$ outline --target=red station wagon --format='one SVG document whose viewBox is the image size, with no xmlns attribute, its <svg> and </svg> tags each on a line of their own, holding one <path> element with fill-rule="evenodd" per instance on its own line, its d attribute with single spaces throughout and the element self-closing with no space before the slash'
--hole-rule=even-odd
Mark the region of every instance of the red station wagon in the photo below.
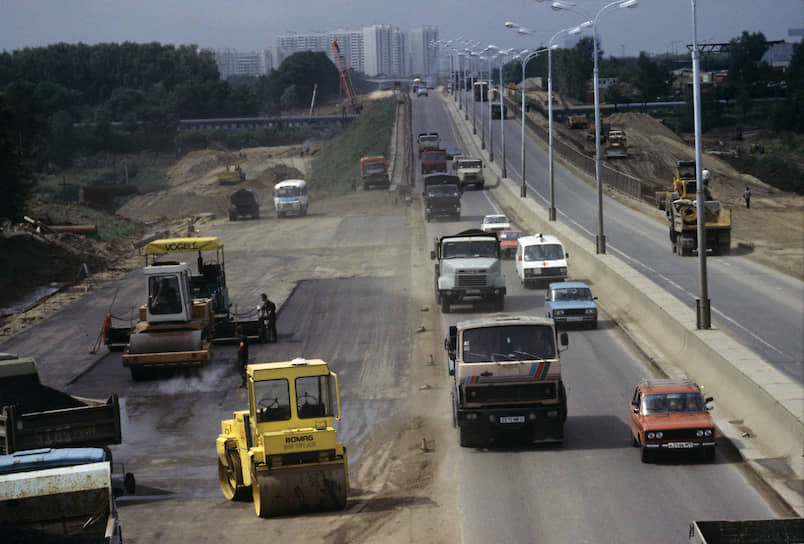
<svg viewBox="0 0 804 544">
<path fill-rule="evenodd" d="M 695 450 L 702 452 L 706 460 L 713 460 L 715 451 L 715 425 L 709 413 L 707 403 L 713 401 L 712 397 L 704 398 L 698 385 L 688 379 L 648 379 L 637 385 L 630 405 L 629 422 L 633 446 L 641 448 L 641 462 L 649 462 L 655 452 L 662 451 Z"/>
</svg>

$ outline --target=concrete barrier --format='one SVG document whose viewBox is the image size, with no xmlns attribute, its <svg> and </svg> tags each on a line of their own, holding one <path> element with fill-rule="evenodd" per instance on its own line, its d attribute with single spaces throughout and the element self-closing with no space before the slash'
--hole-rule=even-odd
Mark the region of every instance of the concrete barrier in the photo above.
<svg viewBox="0 0 804 544">
<path fill-rule="evenodd" d="M 720 329 L 700 330 L 696 328 L 695 313 L 675 297 L 615 256 L 597 254 L 594 242 L 579 235 L 566 224 L 548 221 L 546 209 L 531 199 L 521 199 L 519 185 L 504 178 L 490 193 L 524 231 L 556 234 L 561 239 L 569 255 L 570 276 L 587 278 L 599 300 L 601 308 L 643 348 L 650 359 L 670 377 L 687 376 L 705 387 L 706 394 L 715 397 L 716 410 L 712 414 L 722 434 L 732 442 L 743 457 L 800 516 L 804 511 L 801 484 L 804 472 L 804 389 Z M 475 156 L 481 156 L 477 138 L 473 136 L 451 100 L 446 100 L 454 122 L 463 140 L 464 150 L 474 146 Z M 500 178 L 499 164 L 489 162 L 485 175 Z"/>
</svg>

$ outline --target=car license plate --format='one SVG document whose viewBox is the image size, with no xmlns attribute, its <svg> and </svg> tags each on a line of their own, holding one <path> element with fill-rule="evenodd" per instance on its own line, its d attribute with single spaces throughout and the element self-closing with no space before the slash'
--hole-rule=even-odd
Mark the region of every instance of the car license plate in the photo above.
<svg viewBox="0 0 804 544">
<path fill-rule="evenodd" d="M 566 318 L 567 321 L 572 321 L 574 322 L 578 321 L 582 321 L 583 318 L 580 316 L 571 316 Z"/>
<path fill-rule="evenodd" d="M 520 423 L 524 423 L 526 417 L 522 416 L 504 416 L 499 418 L 500 423 L 505 424 Z"/>
<path fill-rule="evenodd" d="M 667 444 L 667 447 L 673 449 L 687 449 L 695 447 L 693 442 L 672 442 Z"/>
</svg>

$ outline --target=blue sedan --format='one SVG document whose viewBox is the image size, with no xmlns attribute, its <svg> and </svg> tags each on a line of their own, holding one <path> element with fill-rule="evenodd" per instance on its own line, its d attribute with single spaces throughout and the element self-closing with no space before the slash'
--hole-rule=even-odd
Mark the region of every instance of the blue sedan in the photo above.
<svg viewBox="0 0 804 544">
<path fill-rule="evenodd" d="M 545 298 L 545 310 L 548 317 L 554 319 L 556 326 L 576 323 L 589 326 L 591 328 L 597 328 L 597 307 L 595 301 L 598 297 L 593 297 L 589 286 L 582 282 L 559 282 L 550 283 Z"/>
</svg>

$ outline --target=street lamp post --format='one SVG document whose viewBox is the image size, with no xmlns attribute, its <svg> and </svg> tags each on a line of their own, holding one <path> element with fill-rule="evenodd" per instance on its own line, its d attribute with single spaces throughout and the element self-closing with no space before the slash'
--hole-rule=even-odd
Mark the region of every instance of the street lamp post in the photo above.
<svg viewBox="0 0 804 544">
<path fill-rule="evenodd" d="M 535 51 L 531 51 L 524 49 L 517 55 L 521 63 L 522 69 L 521 94 L 521 184 L 520 197 L 524 199 L 527 195 L 526 187 L 525 156 L 525 112 L 526 108 L 525 91 L 525 80 L 526 66 L 529 61 L 546 49 L 540 49 Z"/>
<path fill-rule="evenodd" d="M 507 178 L 506 149 L 505 145 L 504 114 L 503 78 L 503 67 L 506 57 L 512 53 L 514 49 L 508 49 L 501 52 L 500 57 L 499 80 L 500 84 L 499 88 L 500 108 L 500 124 L 502 163 L 501 171 L 503 179 Z"/>
<path fill-rule="evenodd" d="M 486 87 L 486 92 L 481 94 L 486 94 L 486 101 L 488 104 L 488 122 L 489 120 L 488 135 L 489 162 L 494 162 L 493 137 L 493 122 L 491 96 L 490 92 L 492 87 L 492 59 L 496 57 L 498 48 L 492 44 L 486 47 L 487 53 L 487 59 L 488 79 Z"/>
<path fill-rule="evenodd" d="M 697 226 L 700 285 L 700 298 L 696 300 L 696 323 L 698 329 L 711 329 L 710 301 L 708 297 L 708 285 L 706 259 L 706 238 L 704 216 L 704 184 L 702 180 L 702 133 L 700 80 L 699 61 L 700 53 L 698 49 L 697 40 L 696 1 L 691 0 L 693 28 L 692 60 L 693 70 L 694 127 L 695 137 L 696 185 Z"/>
<path fill-rule="evenodd" d="M 606 240 L 604 232 L 603 209 L 603 194 L 601 176 L 600 131 L 601 127 L 599 97 L 598 46 L 598 20 L 602 13 L 611 7 L 630 8 L 637 6 L 637 0 L 616 0 L 603 5 L 592 19 L 590 25 L 588 21 L 585 26 L 591 26 L 593 30 L 593 40 L 594 62 L 593 72 L 594 90 L 595 130 L 595 173 L 598 202 L 598 233 L 596 237 L 596 253 L 601 254 L 606 254 Z M 555 10 L 564 10 L 573 11 L 582 15 L 586 16 L 583 12 L 577 9 L 574 4 L 556 0 L 551 3 L 551 7 Z"/>
<path fill-rule="evenodd" d="M 548 43 L 548 122 L 548 164 L 549 196 L 548 221 L 556 221 L 555 191 L 553 159 L 553 105 L 552 82 L 552 50 L 559 46 L 553 42 L 560 36 L 565 33 L 575 34 L 580 33 L 582 27 L 569 27 L 559 31 L 552 36 Z M 527 34 L 533 34 L 533 31 L 524 28 L 512 22 L 505 22 L 507 28 L 517 29 L 518 34 L 522 35 Z"/>
</svg>

